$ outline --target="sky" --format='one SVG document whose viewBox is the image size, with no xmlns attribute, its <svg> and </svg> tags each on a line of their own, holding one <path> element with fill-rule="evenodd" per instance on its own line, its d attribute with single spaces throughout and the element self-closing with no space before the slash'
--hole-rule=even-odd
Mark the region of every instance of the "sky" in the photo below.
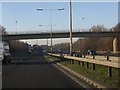
<svg viewBox="0 0 120 90">
<path fill-rule="evenodd" d="M 50 12 L 51 12 L 52 19 L 51 17 L 53 27 L 52 25 L 53 30 L 52 31 L 54 32 L 59 31 L 57 32 L 65 31 L 69 31 L 69 4 L 68 0 L 64 1 L 59 1 L 57 2 L 53 0 L 48 2 L 47 0 L 43 1 L 36 1 L 26 0 L 26 2 L 17 2 L 13 0 L 1 0 L 3 1 L 2 4 L 0 2 L 0 7 L 2 7 L 2 11 L 0 8 L 0 12 L 2 12 L 2 14 L 0 14 L 0 18 L 2 18 L 0 24 L 5 27 L 7 32 L 39 32 L 49 32 L 50 30 Z M 73 0 L 72 4 L 72 8 L 73 26 L 73 31 L 82 31 L 90 29 L 92 26 L 97 25 L 104 25 L 104 27 L 109 28 L 111 28 L 115 26 L 118 22 L 118 0 L 110 0 L 102 1 L 104 0 L 98 2 L 97 0 L 87 1 L 89 0 L 81 1 L 77 0 Z M 69 41 L 68 39 L 56 39 L 55 41 L 54 39 L 54 44 L 57 43 L 59 43 Z M 44 44 L 47 42 L 44 40 L 39 40 L 39 44 Z M 30 40 L 26 42 L 30 42 L 28 43 L 38 42 L 35 40 Z M 45 10 L 41 11 L 35 10 L 38 8 L 42 8 Z M 64 8 L 64 11 L 60 11 L 56 10 L 59 8 Z M 53 11 L 46 11 L 46 9 L 57 9 Z M 85 19 L 81 19 L 82 16 Z M 44 25 L 42 26 L 37 26 L 39 25 Z M 17 20 L 17 24 L 16 22 Z"/>
</svg>

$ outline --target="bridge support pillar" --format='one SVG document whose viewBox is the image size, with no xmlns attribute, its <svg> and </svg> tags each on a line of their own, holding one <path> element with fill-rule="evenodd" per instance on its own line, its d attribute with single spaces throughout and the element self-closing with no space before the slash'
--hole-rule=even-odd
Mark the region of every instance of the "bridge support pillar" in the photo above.
<svg viewBox="0 0 120 90">
<path fill-rule="evenodd" d="M 113 53 L 117 53 L 118 51 L 118 38 L 116 36 L 113 41 Z"/>
</svg>

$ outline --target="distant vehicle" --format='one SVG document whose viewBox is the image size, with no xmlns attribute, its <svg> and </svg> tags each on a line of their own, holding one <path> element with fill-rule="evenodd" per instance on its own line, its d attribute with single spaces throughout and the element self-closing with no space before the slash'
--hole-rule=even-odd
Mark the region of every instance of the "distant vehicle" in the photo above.
<svg viewBox="0 0 120 90">
<path fill-rule="evenodd" d="M 28 52 L 30 55 L 32 51 L 29 49 Z"/>
<path fill-rule="evenodd" d="M 6 42 L 0 42 L 0 60 L 2 60 L 2 63 L 8 64 L 6 63 L 11 63 L 11 61 L 9 57 L 10 57 L 9 46 Z"/>
<path fill-rule="evenodd" d="M 28 53 L 31 54 L 33 50 L 33 48 L 30 44 L 28 47 Z"/>
<path fill-rule="evenodd" d="M 89 55 L 96 55 L 97 54 L 95 50 L 88 50 L 87 53 Z"/>
<path fill-rule="evenodd" d="M 4 51 L 3 47 L 3 43 L 1 42 L 0 42 L 0 60 L 3 60 L 4 56 L 3 55 L 3 49 Z"/>
</svg>

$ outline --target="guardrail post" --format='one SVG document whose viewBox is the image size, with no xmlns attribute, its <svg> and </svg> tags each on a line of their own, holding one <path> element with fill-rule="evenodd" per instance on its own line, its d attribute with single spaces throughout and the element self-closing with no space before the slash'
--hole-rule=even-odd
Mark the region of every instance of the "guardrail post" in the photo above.
<svg viewBox="0 0 120 90">
<path fill-rule="evenodd" d="M 74 60 L 72 60 L 72 64 L 74 64 Z"/>
<path fill-rule="evenodd" d="M 70 63 L 70 59 L 67 59 L 69 63 Z"/>
<path fill-rule="evenodd" d="M 62 56 L 60 56 L 60 60 L 64 60 L 64 57 Z"/>
<path fill-rule="evenodd" d="M 87 63 L 87 68 L 89 68 L 89 63 L 87 61 L 86 65 Z"/>
<path fill-rule="evenodd" d="M 78 57 L 82 57 L 82 55 L 78 55 Z"/>
<path fill-rule="evenodd" d="M 95 59 L 95 55 L 93 55 L 93 59 Z"/>
<path fill-rule="evenodd" d="M 70 63 L 72 62 L 71 59 L 69 59 Z"/>
<path fill-rule="evenodd" d="M 64 61 L 70 62 L 69 61 L 69 60 L 65 58 L 64 57 Z"/>
<path fill-rule="evenodd" d="M 85 55 L 84 53 L 84 57 L 85 59 Z"/>
<path fill-rule="evenodd" d="M 78 65 L 80 65 L 80 61 L 78 61 Z"/>
<path fill-rule="evenodd" d="M 109 61 L 109 55 L 107 55 L 107 61 Z"/>
<path fill-rule="evenodd" d="M 112 77 L 112 67 L 108 67 L 108 77 Z"/>
<path fill-rule="evenodd" d="M 82 60 L 82 65 L 84 68 L 84 62 Z"/>
<path fill-rule="evenodd" d="M 93 62 L 92 69 L 95 70 L 95 64 Z"/>
</svg>

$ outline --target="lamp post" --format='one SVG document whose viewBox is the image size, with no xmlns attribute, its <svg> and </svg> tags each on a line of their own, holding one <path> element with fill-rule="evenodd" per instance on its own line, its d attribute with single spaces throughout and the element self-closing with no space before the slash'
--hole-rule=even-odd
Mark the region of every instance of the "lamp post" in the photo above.
<svg viewBox="0 0 120 90">
<path fill-rule="evenodd" d="M 17 22 L 19 21 L 15 21 L 16 29 L 16 35 L 17 33 Z"/>
<path fill-rule="evenodd" d="M 83 17 L 79 18 L 82 20 L 85 18 Z M 84 37 L 83 39 L 83 48 L 84 46 Z M 80 31 L 81 33 L 82 29 L 81 27 L 79 31 Z M 79 42 L 79 46 L 80 46 L 80 41 Z M 80 36 L 79 39 L 80 40 Z M 81 25 L 80 24 L 80 26 L 81 26 Z M 80 48 L 81 47 L 79 47 L 79 48 Z"/>
<path fill-rule="evenodd" d="M 54 11 L 60 10 L 58 11 L 63 10 L 64 10 L 64 8 L 52 9 L 47 9 L 39 8 L 35 10 L 43 11 L 45 10 L 46 11 L 50 11 L 50 27 L 51 33 L 50 32 L 51 44 L 51 55 L 52 53 L 52 13 L 51 12 Z"/>
<path fill-rule="evenodd" d="M 37 43 L 36 43 L 38 46 L 39 41 L 37 38 Z M 37 26 L 42 27 L 44 25 L 39 25 Z M 39 31 L 38 30 L 38 32 L 39 32 Z"/>
<path fill-rule="evenodd" d="M 85 52 L 85 38 L 83 36 L 83 48 L 84 50 L 83 51 Z M 83 18 L 85 17 L 81 17 L 81 20 L 85 19 Z M 82 32 L 82 27 L 81 30 Z"/>
<path fill-rule="evenodd" d="M 72 47 L 73 49 L 72 41 L 72 5 L 71 0 L 70 1 L 70 10 L 69 8 L 70 12 L 69 15 L 70 13 L 70 54 L 72 57 Z"/>
<path fill-rule="evenodd" d="M 48 27 L 51 26 L 51 25 L 37 25 L 40 26 L 44 26 Z M 47 47 L 48 45 L 48 37 L 47 39 Z M 48 28 L 47 29 L 47 34 L 48 32 Z M 56 26 L 57 25 L 53 25 L 52 26 Z"/>
<path fill-rule="evenodd" d="M 49 26 L 47 25 L 37 25 L 40 26 Z M 47 39 L 47 47 L 48 45 L 48 37 Z M 48 29 L 47 32 L 48 34 Z"/>
<path fill-rule="evenodd" d="M 82 20 L 85 18 L 83 17 L 79 18 Z M 82 28 L 80 28 L 80 33 L 82 30 Z M 80 24 L 80 26 L 81 26 L 81 25 Z"/>
</svg>

